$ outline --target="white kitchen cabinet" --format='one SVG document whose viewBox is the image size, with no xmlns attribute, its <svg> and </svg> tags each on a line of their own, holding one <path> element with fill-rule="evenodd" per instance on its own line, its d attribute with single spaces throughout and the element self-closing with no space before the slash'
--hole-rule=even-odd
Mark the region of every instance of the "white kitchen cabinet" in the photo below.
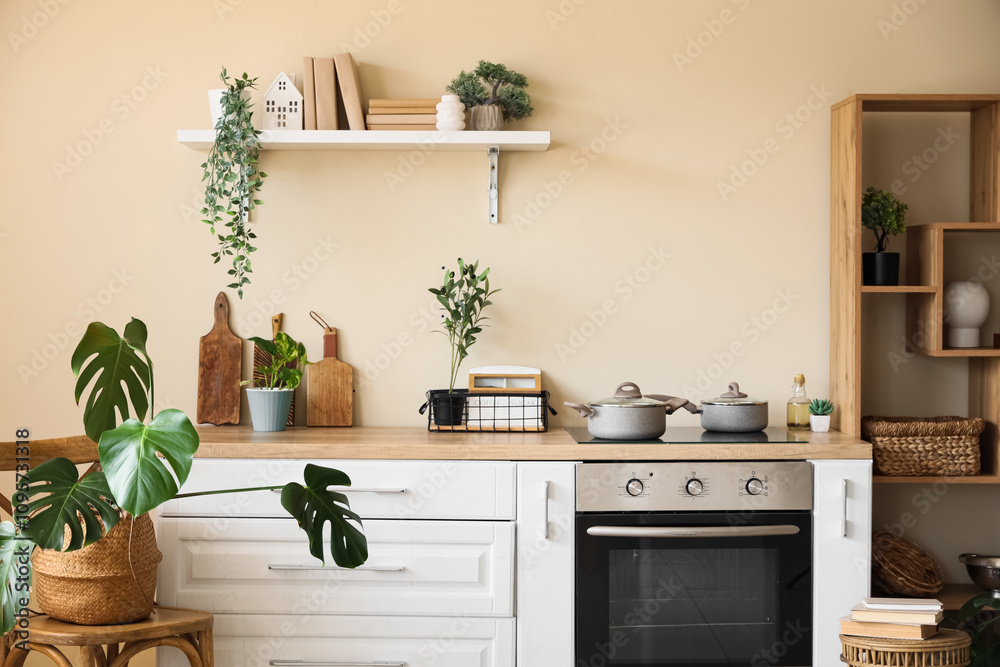
<svg viewBox="0 0 1000 667">
<path fill-rule="evenodd" d="M 574 664 L 575 508 L 575 463 L 518 463 L 516 619 L 517 623 L 517 667 L 569 667 Z"/>
<path fill-rule="evenodd" d="M 849 613 L 852 607 L 870 594 L 870 565 L 872 522 L 872 462 L 868 460 L 814 460 L 814 499 L 813 578 L 814 598 L 813 607 L 814 667 L 837 667 L 840 663 L 839 619 Z"/>
<path fill-rule="evenodd" d="M 216 614 L 214 631 L 215 661 L 216 667 L 293 667 L 298 664 L 400 667 L 514 667 L 514 622 L 513 618 L 487 619 L 458 616 L 453 618 L 406 618 L 373 616 L 265 615 Z M 158 667 L 189 667 L 186 658 L 176 649 L 161 647 L 158 651 Z"/>
</svg>

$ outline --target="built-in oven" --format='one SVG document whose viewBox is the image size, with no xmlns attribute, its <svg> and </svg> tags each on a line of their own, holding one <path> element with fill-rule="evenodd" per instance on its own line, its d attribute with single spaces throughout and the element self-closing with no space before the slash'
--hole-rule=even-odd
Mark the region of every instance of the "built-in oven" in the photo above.
<svg viewBox="0 0 1000 667">
<path fill-rule="evenodd" d="M 812 466 L 807 462 L 745 462 L 635 463 L 583 463 L 577 466 L 575 661 L 577 667 L 699 666 L 704 667 L 806 667 L 812 662 Z"/>
</svg>

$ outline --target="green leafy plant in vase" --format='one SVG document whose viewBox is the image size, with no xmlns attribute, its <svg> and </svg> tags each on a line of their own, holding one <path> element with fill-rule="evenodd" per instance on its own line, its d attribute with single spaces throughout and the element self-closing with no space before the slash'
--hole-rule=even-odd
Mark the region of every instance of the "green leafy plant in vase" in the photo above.
<svg viewBox="0 0 1000 667">
<path fill-rule="evenodd" d="M 995 595 L 996 591 L 985 591 L 978 594 L 966 602 L 958 613 L 958 620 L 960 624 L 968 626 L 973 634 L 970 649 L 971 662 L 968 667 L 995 667 L 1000 664 L 1000 600 Z"/>
<path fill-rule="evenodd" d="M 255 345 L 270 356 L 270 363 L 255 367 L 255 372 L 263 377 L 262 386 L 247 389 L 247 395 L 254 431 L 285 431 L 294 391 L 302 381 L 303 367 L 309 364 L 304 346 L 286 333 L 279 331 L 274 341 L 258 337 L 251 338 Z M 240 385 L 247 385 L 251 381 L 243 381 Z"/>
<path fill-rule="evenodd" d="M 834 407 L 833 403 L 827 399 L 814 399 L 809 403 L 810 423 L 810 427 L 813 432 L 828 432 L 829 430 L 831 417 Z"/>
<path fill-rule="evenodd" d="M 899 273 L 899 253 L 886 252 L 889 238 L 905 231 L 905 217 L 909 206 L 897 200 L 894 194 L 887 191 L 869 187 L 863 196 L 861 213 L 863 226 L 874 233 L 876 240 L 876 252 L 863 253 L 863 284 L 868 285 L 880 285 L 887 286 L 898 285 Z"/>
<path fill-rule="evenodd" d="M 220 77 L 227 90 L 222 96 L 222 115 L 215 127 L 216 137 L 207 160 L 202 164 L 205 206 L 201 212 L 213 235 L 218 236 L 219 248 L 212 256 L 216 264 L 224 257 L 232 258 L 232 267 L 227 271 L 233 281 L 227 286 L 235 291 L 242 300 L 244 286 L 251 284 L 248 274 L 252 273 L 250 254 L 257 250 L 252 243 L 256 236 L 249 228 L 249 215 L 254 208 L 264 202 L 255 197 L 267 174 L 259 170 L 260 131 L 254 129 L 252 123 L 252 105 L 248 99 L 248 91 L 254 88 L 257 80 L 249 78 L 246 73 L 230 80 L 224 67 Z M 226 228 L 220 233 L 216 233 L 219 226 Z"/>
<path fill-rule="evenodd" d="M 493 303 L 489 299 L 500 290 L 491 290 L 489 278 L 490 268 L 479 271 L 479 261 L 469 264 L 458 258 L 458 272 L 444 267 L 444 279 L 440 287 L 429 289 L 441 305 L 443 324 L 439 332 L 447 336 L 451 349 L 449 383 L 449 390 L 433 390 L 429 398 L 435 422 L 440 426 L 459 426 L 463 421 L 467 390 L 455 390 L 459 368 L 485 326 L 488 318 L 483 315 L 484 310 Z"/>
<path fill-rule="evenodd" d="M 529 84 L 525 76 L 512 70 L 503 65 L 480 60 L 478 66 L 471 72 L 462 71 L 446 88 L 447 92 L 458 95 L 466 108 L 471 110 L 470 129 L 484 131 L 501 130 L 505 121 L 511 121 L 529 117 L 533 111 L 530 98 L 525 89 Z"/>
<path fill-rule="evenodd" d="M 3 634 L 12 629 L 24 593 L 17 590 L 18 576 L 30 578 L 32 562 L 36 574 L 33 590 L 43 611 L 58 619 L 89 624 L 127 623 L 146 617 L 151 609 L 159 553 L 148 513 L 173 498 L 280 489 L 282 506 L 307 534 L 309 553 L 325 563 L 323 530 L 329 524 L 329 553 L 340 567 L 353 568 L 366 562 L 368 552 L 360 518 L 351 510 L 346 495 L 330 487 L 350 486 L 350 478 L 341 471 L 310 464 L 305 467 L 303 484 L 292 482 L 283 485 L 178 493 L 189 476 L 199 444 L 198 432 L 183 411 L 167 408 L 153 415 L 154 397 L 153 364 L 146 347 L 147 331 L 143 322 L 132 318 L 121 335 L 101 322 L 91 323 L 72 355 L 72 368 L 77 377 L 75 395 L 78 403 L 84 398 L 84 425 L 87 436 L 98 443 L 99 462 L 80 476 L 74 463 L 66 458 L 53 458 L 28 471 L 18 482 L 15 504 L 27 510 L 0 524 L 0 605 Z M 110 557 L 118 570 L 132 573 L 120 584 L 117 597 L 132 599 L 118 606 L 93 604 Z M 56 598 L 80 601 L 80 605 L 48 609 L 46 603 Z M 26 549 L 34 552 L 26 574 L 15 554 Z M 117 552 L 88 549 L 105 541 L 122 544 Z M 66 559 L 73 559 L 73 577 L 68 579 Z"/>
</svg>

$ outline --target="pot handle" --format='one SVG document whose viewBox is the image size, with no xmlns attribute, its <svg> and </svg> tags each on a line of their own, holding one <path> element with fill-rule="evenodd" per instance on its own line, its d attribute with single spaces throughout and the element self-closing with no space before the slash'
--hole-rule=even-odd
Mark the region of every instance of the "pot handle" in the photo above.
<svg viewBox="0 0 1000 667">
<path fill-rule="evenodd" d="M 564 406 L 574 409 L 578 411 L 582 417 L 588 417 L 594 414 L 594 410 L 588 406 L 580 403 L 570 402 L 564 402 Z"/>
<path fill-rule="evenodd" d="M 617 386 L 614 394 L 614 398 L 627 399 L 635 399 L 642 398 L 642 394 L 641 391 L 635 383 L 631 382 L 624 382 Z"/>
<path fill-rule="evenodd" d="M 659 394 L 649 394 L 644 396 L 649 398 L 667 403 L 667 414 L 672 414 L 677 410 L 682 408 L 693 414 L 701 414 L 701 409 L 687 399 Z"/>
</svg>

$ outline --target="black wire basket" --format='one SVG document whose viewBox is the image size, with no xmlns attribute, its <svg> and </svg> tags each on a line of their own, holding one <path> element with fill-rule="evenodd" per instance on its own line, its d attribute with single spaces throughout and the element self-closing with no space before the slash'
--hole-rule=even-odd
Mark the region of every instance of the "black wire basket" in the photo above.
<svg viewBox="0 0 1000 667">
<path fill-rule="evenodd" d="M 549 392 L 545 391 L 529 393 L 521 392 L 471 392 L 457 389 L 451 392 L 444 390 L 431 390 L 426 393 L 426 401 L 420 408 L 419 413 L 428 415 L 428 431 L 475 432 L 545 432 L 548 427 L 548 414 L 558 414 L 549 404 Z"/>
</svg>

